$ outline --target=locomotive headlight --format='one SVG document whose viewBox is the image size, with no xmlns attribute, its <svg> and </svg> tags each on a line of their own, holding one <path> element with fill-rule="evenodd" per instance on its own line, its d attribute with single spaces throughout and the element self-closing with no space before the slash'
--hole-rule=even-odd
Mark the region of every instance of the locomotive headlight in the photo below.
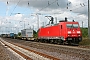
<svg viewBox="0 0 90 60">
<path fill-rule="evenodd" d="M 70 36 L 69 34 L 68 36 Z"/>
<path fill-rule="evenodd" d="M 68 34 L 71 34 L 71 31 L 68 31 Z"/>
<path fill-rule="evenodd" d="M 80 33 L 80 31 L 77 31 L 77 33 Z"/>
<path fill-rule="evenodd" d="M 77 35 L 80 36 L 82 35 Z"/>
</svg>

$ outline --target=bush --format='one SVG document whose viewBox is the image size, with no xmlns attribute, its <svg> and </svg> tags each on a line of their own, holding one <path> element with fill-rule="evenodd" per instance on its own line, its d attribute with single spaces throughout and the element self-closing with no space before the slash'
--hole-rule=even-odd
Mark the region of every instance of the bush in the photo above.
<svg viewBox="0 0 90 60">
<path fill-rule="evenodd" d="M 82 37 L 87 38 L 88 36 L 88 28 L 81 28 L 82 33 Z"/>
<path fill-rule="evenodd" d="M 90 45 L 90 39 L 88 39 L 88 28 L 81 28 L 82 34 L 82 42 L 81 40 L 80 45 Z"/>
</svg>

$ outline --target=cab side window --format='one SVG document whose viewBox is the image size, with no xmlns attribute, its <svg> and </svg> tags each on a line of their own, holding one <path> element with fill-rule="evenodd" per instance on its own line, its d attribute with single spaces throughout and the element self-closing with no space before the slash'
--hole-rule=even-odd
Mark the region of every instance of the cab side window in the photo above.
<svg viewBox="0 0 90 60">
<path fill-rule="evenodd" d="M 62 26 L 61 24 L 61 28 L 62 30 Z"/>
</svg>

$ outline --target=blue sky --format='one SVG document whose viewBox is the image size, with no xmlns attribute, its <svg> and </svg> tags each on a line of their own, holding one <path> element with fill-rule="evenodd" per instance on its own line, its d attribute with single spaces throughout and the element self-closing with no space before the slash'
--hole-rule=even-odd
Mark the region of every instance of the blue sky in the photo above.
<svg viewBox="0 0 90 60">
<path fill-rule="evenodd" d="M 6 12 L 8 11 L 8 16 L 13 15 L 15 15 L 17 13 L 25 14 L 29 14 L 34 11 L 30 10 L 30 8 L 17 6 L 15 9 L 15 6 L 17 5 L 11 5 L 13 6 L 8 5 L 3 2 L 0 2 L 0 9 L 1 7 L 0 15 L 2 16 L 6 16 Z M 9 8 L 9 10 L 6 9 Z M 11 13 L 12 13 L 12 14 L 11 15 Z"/>
<path fill-rule="evenodd" d="M 0 14 L 1 16 L 5 16 L 6 14 L 6 4 L 4 2 L 0 2 Z"/>
</svg>

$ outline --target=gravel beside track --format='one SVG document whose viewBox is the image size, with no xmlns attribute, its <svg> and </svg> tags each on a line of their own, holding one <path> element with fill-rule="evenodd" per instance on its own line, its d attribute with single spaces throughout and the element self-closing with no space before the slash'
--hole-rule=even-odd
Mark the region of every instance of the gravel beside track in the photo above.
<svg viewBox="0 0 90 60">
<path fill-rule="evenodd" d="M 15 43 L 19 45 L 25 46 L 26 47 L 30 49 L 38 51 L 48 55 L 53 56 L 62 60 L 90 60 L 90 49 L 81 48 L 77 47 L 69 46 L 64 46 L 63 48 L 63 45 L 59 45 L 51 44 L 36 42 L 28 41 L 13 39 L 11 39 L 7 38 L 9 39 L 4 39 L 4 40 Z"/>
<path fill-rule="evenodd" d="M 90 49 L 90 45 L 85 45 L 87 46 L 77 46 L 81 48 L 85 48 Z"/>
<path fill-rule="evenodd" d="M 9 56 L 8 56 L 6 48 L 0 43 L 0 60 L 10 60 Z"/>
<path fill-rule="evenodd" d="M 14 51 L 9 48 L 1 42 L 0 42 L 0 60 L 24 60 L 20 58 L 19 55 L 17 55 L 17 53 L 14 52 Z M 18 56 L 18 57 L 17 57 Z"/>
</svg>

